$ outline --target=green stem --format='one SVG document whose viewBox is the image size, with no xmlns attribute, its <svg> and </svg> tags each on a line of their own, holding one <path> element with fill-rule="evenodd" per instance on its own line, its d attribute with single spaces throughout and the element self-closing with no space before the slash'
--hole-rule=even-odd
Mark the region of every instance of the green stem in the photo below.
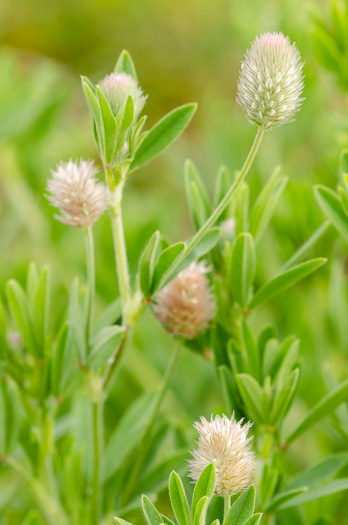
<svg viewBox="0 0 348 525">
<path fill-rule="evenodd" d="M 115 351 L 110 364 L 105 373 L 103 381 L 103 390 L 107 391 L 110 387 L 122 360 L 128 342 L 131 338 L 133 332 L 131 328 L 126 328 L 123 336 L 118 346 Z"/>
<path fill-rule="evenodd" d="M 229 494 L 228 496 L 224 496 L 224 521 L 225 521 L 229 511 L 231 507 L 231 497 Z"/>
<path fill-rule="evenodd" d="M 113 239 L 119 288 L 122 302 L 123 324 L 128 325 L 127 310 L 131 294 L 127 256 L 122 217 L 122 210 L 121 206 L 124 183 L 124 179 L 121 179 L 115 189 L 109 191 L 109 199 Z"/>
<path fill-rule="evenodd" d="M 132 495 L 132 491 L 136 482 L 139 478 L 143 464 L 151 444 L 151 436 L 164 398 L 169 386 L 175 368 L 179 353 L 180 343 L 176 341 L 172 355 L 157 393 L 152 413 L 144 431 L 140 442 L 138 446 L 139 453 L 123 494 L 122 503 L 123 504 L 127 503 L 128 497 Z"/>
<path fill-rule="evenodd" d="M 90 226 L 85 230 L 86 250 L 87 272 L 88 285 L 87 308 L 87 313 L 86 334 L 87 342 L 91 342 L 90 341 L 92 330 L 94 309 L 95 291 L 95 263 L 94 242 L 93 238 L 92 227 Z"/>
<path fill-rule="evenodd" d="M 262 140 L 264 132 L 263 128 L 259 126 L 253 143 L 248 155 L 243 166 L 236 179 L 224 197 L 210 216 L 197 233 L 192 238 L 183 252 L 181 257 L 178 257 L 176 263 L 172 266 L 171 271 L 175 270 L 184 258 L 185 258 L 191 253 L 207 232 L 212 227 L 223 212 L 230 202 L 232 197 L 236 193 L 246 176 L 253 162 Z"/>
<path fill-rule="evenodd" d="M 93 473 L 92 498 L 91 505 L 92 509 L 91 514 L 91 525 L 99 525 L 101 493 L 100 474 L 100 461 L 101 447 L 102 431 L 101 433 L 102 426 L 102 422 L 101 420 L 103 412 L 103 403 L 93 403 L 93 448 L 94 452 L 93 457 Z"/>
</svg>

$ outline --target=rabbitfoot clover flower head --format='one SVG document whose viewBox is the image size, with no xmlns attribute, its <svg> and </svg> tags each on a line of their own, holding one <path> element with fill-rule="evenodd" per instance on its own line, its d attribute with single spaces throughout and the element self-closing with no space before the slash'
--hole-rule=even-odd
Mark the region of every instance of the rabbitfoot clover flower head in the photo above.
<svg viewBox="0 0 348 525">
<path fill-rule="evenodd" d="M 295 113 L 299 110 L 303 100 L 301 96 L 303 89 L 303 65 L 300 54 L 294 43 L 291 44 L 289 37 L 285 37 L 282 33 L 266 33 L 255 39 L 250 48 L 246 53 L 245 59 L 242 63 L 237 89 L 237 101 L 243 109 L 249 121 L 268 129 L 294 120 Z"/>
<path fill-rule="evenodd" d="M 129 96 L 132 97 L 134 108 L 134 119 L 136 121 L 144 106 L 147 98 L 143 93 L 138 83 L 131 75 L 122 72 L 120 73 L 112 73 L 104 78 L 98 85 L 101 91 L 102 91 L 110 105 L 112 111 L 115 117 L 125 104 Z"/>
<path fill-rule="evenodd" d="M 200 423 L 196 422 L 194 426 L 198 431 L 200 435 L 197 444 L 199 448 L 191 453 L 194 459 L 190 461 L 190 477 L 196 482 L 207 464 L 214 463 L 216 472 L 216 483 L 215 494 L 223 496 L 233 495 L 238 492 L 246 489 L 253 483 L 256 468 L 255 455 L 250 449 L 252 438 L 247 436 L 252 423 L 249 422 L 242 425 L 243 420 L 236 422 L 233 413 L 230 420 L 225 414 L 221 417 L 217 416 L 208 421 L 203 416 Z"/>
<path fill-rule="evenodd" d="M 47 187 L 49 194 L 47 197 L 51 204 L 59 209 L 63 216 L 57 215 L 55 217 L 62 222 L 73 227 L 87 228 L 93 224 L 104 212 L 107 206 L 106 197 L 106 192 L 104 184 L 97 181 L 95 177 L 98 171 L 93 162 L 81 160 L 79 163 L 69 160 L 68 164 L 62 162 L 57 166 L 56 171 L 52 170 L 52 178 L 48 182 Z"/>
<path fill-rule="evenodd" d="M 206 275 L 209 271 L 204 261 L 199 263 L 193 263 L 186 269 L 180 272 L 164 289 L 160 291 L 156 298 L 157 304 L 154 305 L 154 310 L 161 323 L 171 334 L 182 337 L 186 339 L 192 339 L 207 329 L 215 314 L 215 300 L 208 280 Z"/>
</svg>

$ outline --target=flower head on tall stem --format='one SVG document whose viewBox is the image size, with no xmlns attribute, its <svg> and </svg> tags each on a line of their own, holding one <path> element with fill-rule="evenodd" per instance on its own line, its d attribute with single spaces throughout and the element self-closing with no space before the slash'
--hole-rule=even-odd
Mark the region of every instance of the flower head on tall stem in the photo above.
<svg viewBox="0 0 348 525">
<path fill-rule="evenodd" d="M 294 120 L 294 116 L 301 106 L 303 100 L 301 96 L 303 89 L 303 63 L 299 52 L 294 43 L 291 43 L 289 37 L 285 37 L 282 33 L 266 33 L 255 39 L 250 48 L 246 53 L 244 62 L 242 62 L 237 89 L 237 101 L 243 109 L 249 121 L 268 129 Z"/>
<path fill-rule="evenodd" d="M 206 275 L 209 271 L 204 261 L 197 263 L 192 263 L 189 267 L 182 271 L 164 288 L 157 295 L 154 310 L 158 318 L 168 332 L 176 336 L 180 336 L 186 339 L 192 339 L 207 329 L 215 314 L 215 302 L 213 293 Z"/>
<path fill-rule="evenodd" d="M 126 102 L 129 96 L 132 97 L 134 108 L 134 116 L 136 121 L 144 106 L 147 98 L 143 93 L 137 81 L 130 75 L 121 71 L 120 73 L 112 73 L 108 75 L 101 80 L 98 85 L 108 101 L 110 105 L 112 112 L 116 116 Z"/>
<path fill-rule="evenodd" d="M 194 459 L 190 461 L 190 477 L 196 482 L 204 469 L 209 463 L 214 463 L 216 472 L 216 483 L 215 494 L 223 496 L 229 496 L 246 489 L 252 484 L 255 476 L 255 454 L 250 450 L 252 438 L 247 436 L 252 423 L 249 422 L 242 425 L 243 420 L 236 421 L 233 414 L 230 420 L 226 415 L 213 417 L 209 421 L 202 417 L 200 422 L 196 422 L 194 426 L 198 431 L 200 435 L 197 445 L 197 450 L 191 452 Z"/>
<path fill-rule="evenodd" d="M 105 184 L 97 182 L 96 175 L 98 171 L 93 162 L 94 161 L 86 161 L 81 159 L 78 163 L 71 160 L 66 163 L 61 162 L 57 167 L 56 170 L 52 170 L 52 178 L 48 181 L 47 186 L 49 193 L 47 197 L 51 204 L 59 209 L 62 215 L 55 216 L 58 220 L 72 227 L 87 228 L 93 224 L 104 212 L 107 206 Z"/>
</svg>

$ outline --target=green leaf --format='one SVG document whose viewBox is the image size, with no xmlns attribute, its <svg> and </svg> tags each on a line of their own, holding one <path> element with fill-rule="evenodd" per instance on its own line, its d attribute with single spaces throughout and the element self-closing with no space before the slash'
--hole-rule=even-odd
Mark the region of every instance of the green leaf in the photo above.
<svg viewBox="0 0 348 525">
<path fill-rule="evenodd" d="M 348 241 L 348 218 L 342 207 L 341 203 L 336 193 L 330 189 L 326 187 L 321 185 L 317 185 L 314 189 L 314 194 L 317 201 L 322 210 L 326 216 L 330 219 L 332 223 L 345 240 Z"/>
<path fill-rule="evenodd" d="M 175 471 L 172 471 L 169 480 L 169 494 L 171 503 L 174 513 L 179 525 L 192 525 L 192 521 L 190 513 L 190 509 L 187 500 L 183 485 L 181 479 Z"/>
<path fill-rule="evenodd" d="M 95 125 L 99 150 L 100 152 L 104 152 L 105 147 L 103 125 L 102 113 L 98 98 L 96 95 L 94 86 L 87 77 L 82 76 L 81 78 L 83 90 L 84 90 L 86 97 Z"/>
<path fill-rule="evenodd" d="M 154 268 L 157 260 L 157 254 L 160 238 L 160 234 L 157 230 L 151 237 L 144 249 L 141 255 L 139 263 L 139 279 L 140 287 L 145 297 L 149 297 L 150 293 Z"/>
<path fill-rule="evenodd" d="M 315 53 L 318 59 L 327 70 L 335 72 L 340 72 L 341 68 L 341 55 L 332 36 L 325 30 L 320 27 L 316 27 L 312 32 L 311 36 Z"/>
<path fill-rule="evenodd" d="M 151 393 L 141 396 L 130 406 L 121 419 L 116 429 L 111 436 L 105 448 L 102 467 L 102 477 L 105 481 L 117 471 L 124 461 L 127 461 L 128 456 L 140 438 L 150 419 L 153 409 L 155 394 Z"/>
<path fill-rule="evenodd" d="M 233 247 L 230 271 L 230 284 L 233 295 L 236 301 L 240 304 L 242 308 L 245 308 L 248 302 L 252 284 L 255 276 L 256 266 L 256 255 L 253 237 L 248 233 L 240 233 L 237 238 Z"/>
<path fill-rule="evenodd" d="M 245 522 L 245 525 L 259 525 L 260 522 L 262 517 L 262 513 L 257 513 L 259 514 L 255 514 L 251 517 Z"/>
<path fill-rule="evenodd" d="M 50 318 L 50 269 L 46 266 L 40 273 L 33 304 L 32 307 L 33 318 L 36 337 L 42 356 L 44 355 L 45 345 L 46 339 L 48 335 L 49 322 Z"/>
<path fill-rule="evenodd" d="M 219 168 L 216 179 L 214 196 L 213 203 L 213 208 L 215 209 L 224 197 L 230 188 L 233 182 L 229 171 L 226 166 L 223 165 Z M 227 219 L 229 215 L 229 207 L 229 205 L 220 216 L 217 222 L 218 224 Z"/>
<path fill-rule="evenodd" d="M 143 492 L 152 493 L 157 493 L 167 487 L 168 481 L 168 471 L 174 468 L 175 470 L 183 473 L 187 471 L 187 447 L 176 451 L 168 456 L 166 456 L 164 460 L 155 464 L 155 466 L 145 473 L 143 477 L 140 478 L 134 490 L 134 494 Z"/>
<path fill-rule="evenodd" d="M 277 167 L 265 186 L 264 187 L 255 202 L 250 215 L 250 231 L 255 239 L 255 244 L 259 243 L 272 217 L 276 207 L 288 181 L 288 177 L 281 175 L 281 168 Z"/>
<path fill-rule="evenodd" d="M 114 519 L 117 525 L 132 525 L 131 523 L 121 518 L 117 517 L 114 518 Z"/>
<path fill-rule="evenodd" d="M 283 272 L 291 267 L 298 262 L 301 258 L 305 256 L 309 251 L 316 243 L 320 239 L 321 239 L 331 225 L 330 221 L 325 221 L 311 236 L 291 257 L 288 261 L 285 262 L 280 271 Z"/>
<path fill-rule="evenodd" d="M 264 285 L 258 290 L 249 304 L 248 307 L 252 309 L 268 301 L 280 292 L 285 290 L 313 272 L 326 263 L 326 258 L 318 258 L 307 261 L 296 266 L 279 275 Z"/>
<path fill-rule="evenodd" d="M 185 248 L 185 243 L 180 242 L 165 249 L 160 255 L 154 269 L 152 282 L 151 289 L 151 294 L 155 293 L 165 279 L 167 272 L 169 272 L 171 267 L 175 262 L 181 254 Z"/>
<path fill-rule="evenodd" d="M 63 376 L 66 351 L 68 336 L 68 326 L 65 322 L 61 327 L 58 334 L 56 343 L 54 349 L 52 358 L 51 377 L 51 386 L 52 394 L 58 397 L 60 392 L 60 388 Z"/>
<path fill-rule="evenodd" d="M 244 348 L 245 348 L 248 361 L 248 372 L 252 375 L 258 380 L 260 373 L 260 358 L 258 348 L 255 341 L 254 341 L 252 333 L 246 321 L 243 318 L 242 325 L 242 336 Z"/>
<path fill-rule="evenodd" d="M 248 489 L 240 494 L 238 498 L 233 504 L 230 509 L 222 525 L 244 525 L 247 520 L 253 515 L 255 504 L 255 488 L 252 484 Z"/>
<path fill-rule="evenodd" d="M 197 504 L 196 509 L 194 515 L 194 519 L 193 521 L 194 525 L 205 525 L 207 511 L 210 500 L 210 497 L 206 496 L 205 496 L 201 498 Z"/>
<path fill-rule="evenodd" d="M 114 70 L 115 73 L 119 73 L 123 72 L 133 77 L 133 79 L 137 80 L 137 76 L 135 66 L 131 56 L 128 51 L 124 49 L 121 53 L 116 63 Z"/>
<path fill-rule="evenodd" d="M 32 355 L 37 356 L 38 352 L 37 346 L 30 319 L 27 298 L 21 286 L 14 280 L 9 280 L 6 285 L 6 294 L 12 316 L 14 319 L 23 341 L 26 348 Z"/>
<path fill-rule="evenodd" d="M 192 506 L 192 513 L 194 517 L 195 515 L 197 506 L 199 501 L 206 495 L 209 499 L 213 495 L 215 487 L 216 481 L 215 465 L 211 463 L 203 470 L 197 482 L 193 493 Z"/>
<path fill-rule="evenodd" d="M 243 232 L 247 232 L 249 229 L 249 187 L 247 183 L 243 182 L 237 192 L 235 199 L 235 209 L 234 213 L 235 221 L 235 231 L 237 235 Z"/>
<path fill-rule="evenodd" d="M 175 141 L 188 125 L 192 118 L 196 110 L 196 104 L 187 104 L 173 110 L 160 120 L 147 134 L 136 151 L 133 161 L 130 166 L 130 172 L 131 172 L 146 164 L 156 157 L 166 149 Z"/>
<path fill-rule="evenodd" d="M 102 313 L 97 321 L 96 321 L 93 333 L 94 337 L 101 330 L 105 327 L 115 323 L 120 319 L 122 314 L 122 310 L 121 299 L 118 297 L 108 305 Z"/>
<path fill-rule="evenodd" d="M 142 509 L 144 513 L 145 518 L 149 525 L 159 525 L 163 523 L 162 517 L 153 504 L 150 500 L 150 499 L 143 495 L 142 498 Z"/>
<path fill-rule="evenodd" d="M 195 165 L 191 160 L 187 160 L 185 164 L 185 185 L 189 208 L 193 224 L 197 230 L 203 225 L 208 218 L 211 212 L 210 208 L 209 197 Z"/>
<path fill-rule="evenodd" d="M 304 487 L 300 488 L 281 493 L 275 496 L 271 501 L 266 507 L 264 511 L 266 513 L 272 513 L 281 507 L 286 503 L 292 500 L 297 496 L 302 494 L 307 491 L 307 487 Z M 294 505 L 289 505 L 292 506 Z"/>
<path fill-rule="evenodd" d="M 17 384 L 11 378 L 0 378 L 0 426 L 1 430 L 0 435 L 0 455 L 7 455 L 13 452 L 18 440 L 19 433 L 22 416 L 22 410 L 19 392 Z"/>
<path fill-rule="evenodd" d="M 279 510 L 281 510 L 292 507 L 296 507 L 303 504 L 316 500 L 323 497 L 326 497 L 339 492 L 348 490 L 348 478 L 343 478 L 341 479 L 335 480 L 325 484 L 318 487 L 313 488 L 301 494 L 286 502 L 281 506 Z"/>
<path fill-rule="evenodd" d="M 236 379 L 239 391 L 247 410 L 251 418 L 258 422 L 263 422 L 265 419 L 265 415 L 264 411 L 263 404 L 264 395 L 263 390 L 257 381 L 251 376 L 247 374 L 237 374 Z"/>
<path fill-rule="evenodd" d="M 283 489 L 285 491 L 293 490 L 304 486 L 311 488 L 335 476 L 348 462 L 348 452 L 342 452 L 330 456 L 319 462 L 319 463 L 303 472 L 298 476 Z"/>
<path fill-rule="evenodd" d="M 106 366 L 109 358 L 113 355 L 123 336 L 124 332 L 124 328 L 118 325 L 114 325 L 103 328 L 96 336 L 94 336 L 91 343 L 92 349 L 87 361 L 89 367 L 96 368 Z"/>
<path fill-rule="evenodd" d="M 237 388 L 235 378 L 233 373 L 232 375 L 230 368 L 225 365 L 220 365 L 218 368 L 219 376 L 222 390 L 226 408 L 229 413 L 237 411 L 237 403 L 240 398 Z"/>
<path fill-rule="evenodd" d="M 290 407 L 296 391 L 298 383 L 299 375 L 299 368 L 293 371 L 287 379 L 282 385 L 276 393 L 272 409 L 270 418 L 271 424 L 276 425 L 280 420 L 284 418 Z"/>
<path fill-rule="evenodd" d="M 104 136 L 104 156 L 106 163 L 111 163 L 113 159 L 115 151 L 116 145 L 116 138 L 117 130 L 116 121 L 115 117 L 105 96 L 98 86 L 96 88 L 102 117 Z"/>
<path fill-rule="evenodd" d="M 311 410 L 307 416 L 288 438 L 286 442 L 290 444 L 304 433 L 324 417 L 333 414 L 337 407 L 348 400 L 348 379 L 339 385 L 338 387 L 328 394 Z"/>
</svg>

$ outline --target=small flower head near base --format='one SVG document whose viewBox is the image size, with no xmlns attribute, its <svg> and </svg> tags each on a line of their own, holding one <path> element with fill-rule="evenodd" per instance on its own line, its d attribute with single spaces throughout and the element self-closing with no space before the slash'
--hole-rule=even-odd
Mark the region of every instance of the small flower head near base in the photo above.
<svg viewBox="0 0 348 525">
<path fill-rule="evenodd" d="M 199 448 L 191 453 L 194 459 L 190 461 L 190 477 L 196 482 L 204 469 L 209 463 L 214 463 L 216 472 L 216 485 L 215 492 L 217 495 L 226 496 L 231 495 L 248 488 L 254 481 L 256 465 L 255 460 L 255 454 L 250 450 L 252 437 L 248 438 L 247 435 L 252 424 L 249 422 L 242 425 L 243 420 L 237 422 L 233 414 L 230 420 L 225 414 L 221 417 L 217 416 L 208 421 L 203 416 L 200 423 L 196 422 L 194 426 L 198 431 L 200 435 L 197 444 Z"/>
<path fill-rule="evenodd" d="M 52 178 L 48 182 L 47 187 L 49 194 L 47 197 L 51 204 L 59 209 L 63 216 L 57 215 L 54 217 L 64 223 L 73 227 L 87 228 L 93 224 L 104 212 L 107 206 L 106 199 L 106 192 L 104 184 L 97 181 L 95 177 L 98 171 L 93 162 L 82 160 L 78 163 L 71 160 L 67 163 L 62 162 L 57 166 L 56 171 L 52 170 Z"/>
<path fill-rule="evenodd" d="M 301 106 L 303 100 L 301 96 L 303 89 L 303 65 L 300 54 L 294 43 L 291 44 L 289 37 L 285 37 L 282 33 L 266 33 L 255 39 L 250 48 L 246 53 L 244 62 L 242 62 L 238 83 L 236 100 L 243 109 L 249 121 L 268 129 L 294 120 L 294 116 Z"/>
<path fill-rule="evenodd" d="M 171 334 L 182 337 L 186 339 L 192 339 L 207 329 L 215 314 L 215 303 L 213 294 L 208 280 L 205 274 L 209 271 L 204 262 L 192 263 L 189 267 L 182 271 L 157 295 L 154 310 L 161 323 Z"/>
<path fill-rule="evenodd" d="M 134 116 L 136 121 L 144 106 L 147 98 L 143 93 L 138 83 L 131 75 L 122 72 L 120 73 L 112 73 L 99 82 L 98 86 L 105 96 L 110 105 L 112 112 L 116 116 L 127 100 L 129 95 L 131 96 L 134 104 Z"/>
</svg>

